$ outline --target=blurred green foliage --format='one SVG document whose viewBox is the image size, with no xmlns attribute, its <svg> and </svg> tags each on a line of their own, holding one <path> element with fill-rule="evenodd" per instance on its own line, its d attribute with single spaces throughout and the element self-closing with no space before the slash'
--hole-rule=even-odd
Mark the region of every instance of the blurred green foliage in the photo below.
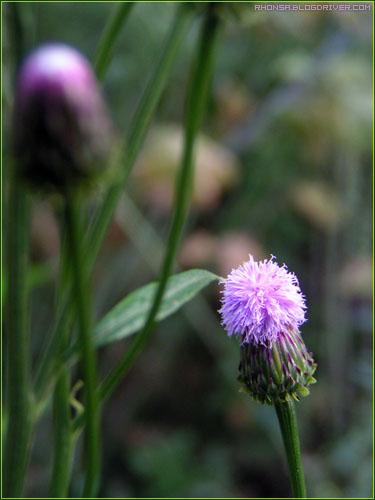
<svg viewBox="0 0 375 500">
<path fill-rule="evenodd" d="M 302 332 L 318 363 L 317 380 L 310 397 L 298 405 L 308 489 L 312 497 L 366 497 L 371 495 L 372 473 L 371 425 L 372 369 L 371 307 L 371 12 L 301 13 L 254 12 L 251 4 L 242 5 L 237 18 L 228 14 L 223 27 L 205 134 L 237 157 L 238 181 L 205 208 L 194 204 L 181 252 L 180 267 L 206 267 L 222 276 L 252 252 L 259 258 L 272 253 L 298 275 L 307 298 L 309 319 Z M 104 410 L 105 449 L 102 496 L 274 497 L 290 494 L 280 440 L 272 409 L 258 405 L 239 392 L 237 383 L 238 347 L 221 329 L 216 311 L 219 303 L 219 289 L 212 287 L 184 310 L 161 324 L 145 354 Z M 96 317 L 100 317 L 128 292 L 154 278 L 160 260 L 169 214 L 167 205 L 160 203 L 174 178 L 155 179 L 158 196 L 148 197 L 135 168 L 126 197 L 119 207 L 95 273 Z M 135 7 L 117 45 L 104 85 L 104 91 L 120 135 L 126 128 L 174 13 L 175 3 L 140 3 Z M 47 40 L 60 40 L 75 46 L 92 59 L 106 18 L 114 6 L 109 3 L 41 3 L 23 4 L 28 14 L 29 49 Z M 30 280 L 35 286 L 32 295 L 32 348 L 37 355 L 52 320 L 57 251 L 56 222 L 48 206 L 35 207 L 32 247 L 35 269 Z M 154 122 L 154 129 L 181 124 L 190 58 L 198 27 L 194 25 L 183 47 Z M 50 452 L 49 414 L 39 428 L 30 471 L 29 495 L 45 495 Z M 5 14 L 3 86 L 6 113 L 12 103 L 12 51 Z M 105 374 L 127 344 L 122 342 L 100 350 L 101 371 Z M 203 176 L 197 180 L 208 198 L 214 182 Z M 44 282 L 45 268 L 51 264 L 50 282 Z M 152 154 L 145 152 L 152 173 Z M 208 163 L 217 157 L 208 155 Z"/>
</svg>

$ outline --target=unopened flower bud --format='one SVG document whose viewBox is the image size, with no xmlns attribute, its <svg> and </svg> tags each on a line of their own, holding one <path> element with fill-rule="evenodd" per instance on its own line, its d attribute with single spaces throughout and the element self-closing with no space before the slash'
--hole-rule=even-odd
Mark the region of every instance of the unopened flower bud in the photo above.
<svg viewBox="0 0 375 500">
<path fill-rule="evenodd" d="M 272 347 L 262 345 L 246 344 L 241 346 L 241 359 L 239 369 L 239 380 L 243 385 L 244 389 L 255 399 L 263 403 L 273 404 L 296 400 L 309 394 L 308 385 L 315 383 L 314 374 L 316 366 L 301 337 L 297 330 L 280 332 L 277 340 L 273 342 Z"/>
<path fill-rule="evenodd" d="M 307 349 L 299 332 L 299 327 L 305 320 L 305 301 L 300 289 L 296 276 L 288 271 L 285 265 L 281 267 L 276 264 L 273 259 L 256 262 L 251 255 L 249 261 L 232 271 L 224 282 L 224 289 L 221 309 L 222 321 L 229 335 L 237 335 L 241 341 L 241 359 L 239 369 L 239 380 L 246 391 L 255 399 L 263 403 L 273 404 L 296 400 L 309 394 L 308 386 L 316 381 L 313 376 L 316 369 L 316 364 Z"/>
<path fill-rule="evenodd" d="M 77 50 L 62 44 L 51 44 L 40 47 L 24 61 L 19 74 L 16 94 L 15 113 L 15 146 L 22 176 L 37 187 L 52 188 L 61 191 L 92 180 L 104 168 L 107 155 L 111 144 L 112 128 L 95 76 L 87 60 Z"/>
</svg>

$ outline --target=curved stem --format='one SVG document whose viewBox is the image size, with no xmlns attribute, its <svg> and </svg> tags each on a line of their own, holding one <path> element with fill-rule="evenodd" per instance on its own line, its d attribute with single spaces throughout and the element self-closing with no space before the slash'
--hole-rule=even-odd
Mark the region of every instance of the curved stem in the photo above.
<svg viewBox="0 0 375 500">
<path fill-rule="evenodd" d="M 83 370 L 85 401 L 85 450 L 86 472 L 83 496 L 87 498 L 96 496 L 99 483 L 100 465 L 100 424 L 97 397 L 97 390 L 96 355 L 91 336 L 91 307 L 89 282 L 82 244 L 82 236 L 83 228 L 81 221 L 80 206 L 77 193 L 68 193 L 66 197 L 65 214 L 65 219 L 67 239 L 66 243 L 68 255 L 71 263 L 72 287 L 72 301 L 76 307 L 78 323 L 81 358 Z"/>
<path fill-rule="evenodd" d="M 3 492 L 5 497 L 20 497 L 22 494 L 29 455 L 30 441 L 32 430 L 32 417 L 31 394 L 29 370 L 29 342 L 27 292 L 27 276 L 29 233 L 29 200 L 25 189 L 14 175 L 10 182 L 7 231 L 7 252 L 8 282 L 6 330 L 7 354 L 7 389 L 6 396 L 8 412 L 8 426 L 6 438 L 3 475 L 4 481 L 4 488 Z"/>
<path fill-rule="evenodd" d="M 296 413 L 293 402 L 277 403 L 275 407 L 280 426 L 288 463 L 293 497 L 296 498 L 306 498 L 306 491 L 303 467 L 301 456 L 300 445 Z"/>
<path fill-rule="evenodd" d="M 171 273 L 187 214 L 194 171 L 194 150 L 196 139 L 206 108 L 209 86 L 211 81 L 218 26 L 218 19 L 213 8 L 209 6 L 206 11 L 206 15 L 199 42 L 196 60 L 194 66 L 186 107 L 185 131 L 184 148 L 181 166 L 176 183 L 174 212 L 169 233 L 167 249 L 161 270 L 159 282 L 149 314 L 143 329 L 133 342 L 121 361 L 109 374 L 100 386 L 100 397 L 102 401 L 109 397 L 123 377 L 132 366 L 147 342 L 155 326 L 155 321 L 165 290 L 168 279 Z"/>
<path fill-rule="evenodd" d="M 177 54 L 178 50 L 192 18 L 190 11 L 186 6 L 180 6 L 162 51 L 160 58 L 155 65 L 153 73 L 145 89 L 132 122 L 129 136 L 125 142 L 126 146 L 123 158 L 124 165 L 122 177 L 119 183 L 109 189 L 92 225 L 87 235 L 86 257 L 85 261 L 89 272 L 92 268 L 119 198 L 123 190 L 128 176 L 136 160 L 152 118 L 158 104 Z M 35 383 L 36 398 L 39 405 L 40 412 L 50 384 L 52 370 L 55 365 L 56 355 L 62 334 L 72 324 L 72 316 L 70 306 L 67 297 L 61 298 L 62 304 L 47 346 L 40 361 Z"/>
<path fill-rule="evenodd" d="M 128 139 L 125 143 L 120 155 L 119 163 L 123 165 L 117 183 L 109 188 L 103 202 L 96 215 L 87 235 L 88 265 L 93 266 L 95 260 L 119 199 L 123 191 L 125 184 L 141 148 L 147 131 L 169 75 L 179 47 L 186 32 L 191 16 L 190 9 L 183 5 L 178 11 L 164 46 L 161 56 L 156 65 L 153 73 L 144 91 L 131 125 Z"/>
<path fill-rule="evenodd" d="M 103 79 L 110 61 L 112 55 L 112 51 L 116 40 L 126 19 L 135 3 L 133 2 L 127 2 L 123 3 L 120 3 L 115 6 L 105 27 L 97 49 L 94 64 L 97 76 L 101 80 Z"/>
</svg>

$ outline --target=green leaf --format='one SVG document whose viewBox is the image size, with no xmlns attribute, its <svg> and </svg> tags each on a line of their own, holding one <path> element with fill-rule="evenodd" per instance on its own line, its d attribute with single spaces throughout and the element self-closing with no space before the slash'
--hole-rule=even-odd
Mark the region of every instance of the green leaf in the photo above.
<svg viewBox="0 0 375 500">
<path fill-rule="evenodd" d="M 144 325 L 149 312 L 156 289 L 158 283 L 151 283 L 131 293 L 114 307 L 97 325 L 94 331 L 95 345 L 100 346 L 122 339 L 140 330 Z M 191 300 L 199 291 L 213 281 L 220 278 L 213 273 L 203 270 L 196 269 L 180 273 L 173 276 L 169 279 L 162 303 L 158 314 L 155 320 L 160 321 L 175 312 L 187 302 Z"/>
<path fill-rule="evenodd" d="M 94 343 L 97 348 L 125 338 L 141 330 L 144 325 L 150 309 L 156 289 L 157 283 L 153 282 L 132 292 L 122 300 L 109 312 L 99 321 L 94 330 Z M 194 269 L 171 276 L 168 281 L 166 291 L 159 311 L 155 321 L 160 321 L 174 313 L 182 306 L 193 298 L 207 285 L 216 280 L 221 279 L 216 275 L 206 270 Z M 78 349 L 77 342 L 67 349 L 64 356 L 65 361 L 72 361 L 72 357 L 77 353 Z"/>
</svg>

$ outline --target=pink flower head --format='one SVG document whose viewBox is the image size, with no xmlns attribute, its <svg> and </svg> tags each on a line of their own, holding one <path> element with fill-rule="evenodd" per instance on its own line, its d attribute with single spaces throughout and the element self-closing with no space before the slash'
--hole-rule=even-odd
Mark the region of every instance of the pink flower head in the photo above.
<svg viewBox="0 0 375 500">
<path fill-rule="evenodd" d="M 94 176 L 102 171 L 112 142 L 112 125 L 94 73 L 88 61 L 75 49 L 64 44 L 52 43 L 40 47 L 30 54 L 23 63 L 19 72 L 16 93 L 14 131 L 16 152 L 23 177 L 40 187 L 52 187 L 63 191 L 67 186 L 92 180 Z"/>
<path fill-rule="evenodd" d="M 36 95 L 54 94 L 60 96 L 70 94 L 70 98 L 74 97 L 78 102 L 84 102 L 83 98 L 87 93 L 96 95 L 97 93 L 95 76 L 87 60 L 75 49 L 67 45 L 56 43 L 51 43 L 40 47 L 30 54 L 22 66 L 19 74 L 17 90 L 21 106 L 27 105 L 30 99 L 34 99 Z"/>
<path fill-rule="evenodd" d="M 288 330 L 298 330 L 299 326 L 305 321 L 305 301 L 296 276 L 287 270 L 286 265 L 280 266 L 274 261 L 274 257 L 258 262 L 249 254 L 249 260 L 231 272 L 223 282 L 224 286 L 221 309 L 219 311 L 222 317 L 222 323 L 230 336 L 235 335 L 239 336 L 243 344 L 259 344 L 270 347 L 279 338 L 280 334 Z"/>
</svg>

